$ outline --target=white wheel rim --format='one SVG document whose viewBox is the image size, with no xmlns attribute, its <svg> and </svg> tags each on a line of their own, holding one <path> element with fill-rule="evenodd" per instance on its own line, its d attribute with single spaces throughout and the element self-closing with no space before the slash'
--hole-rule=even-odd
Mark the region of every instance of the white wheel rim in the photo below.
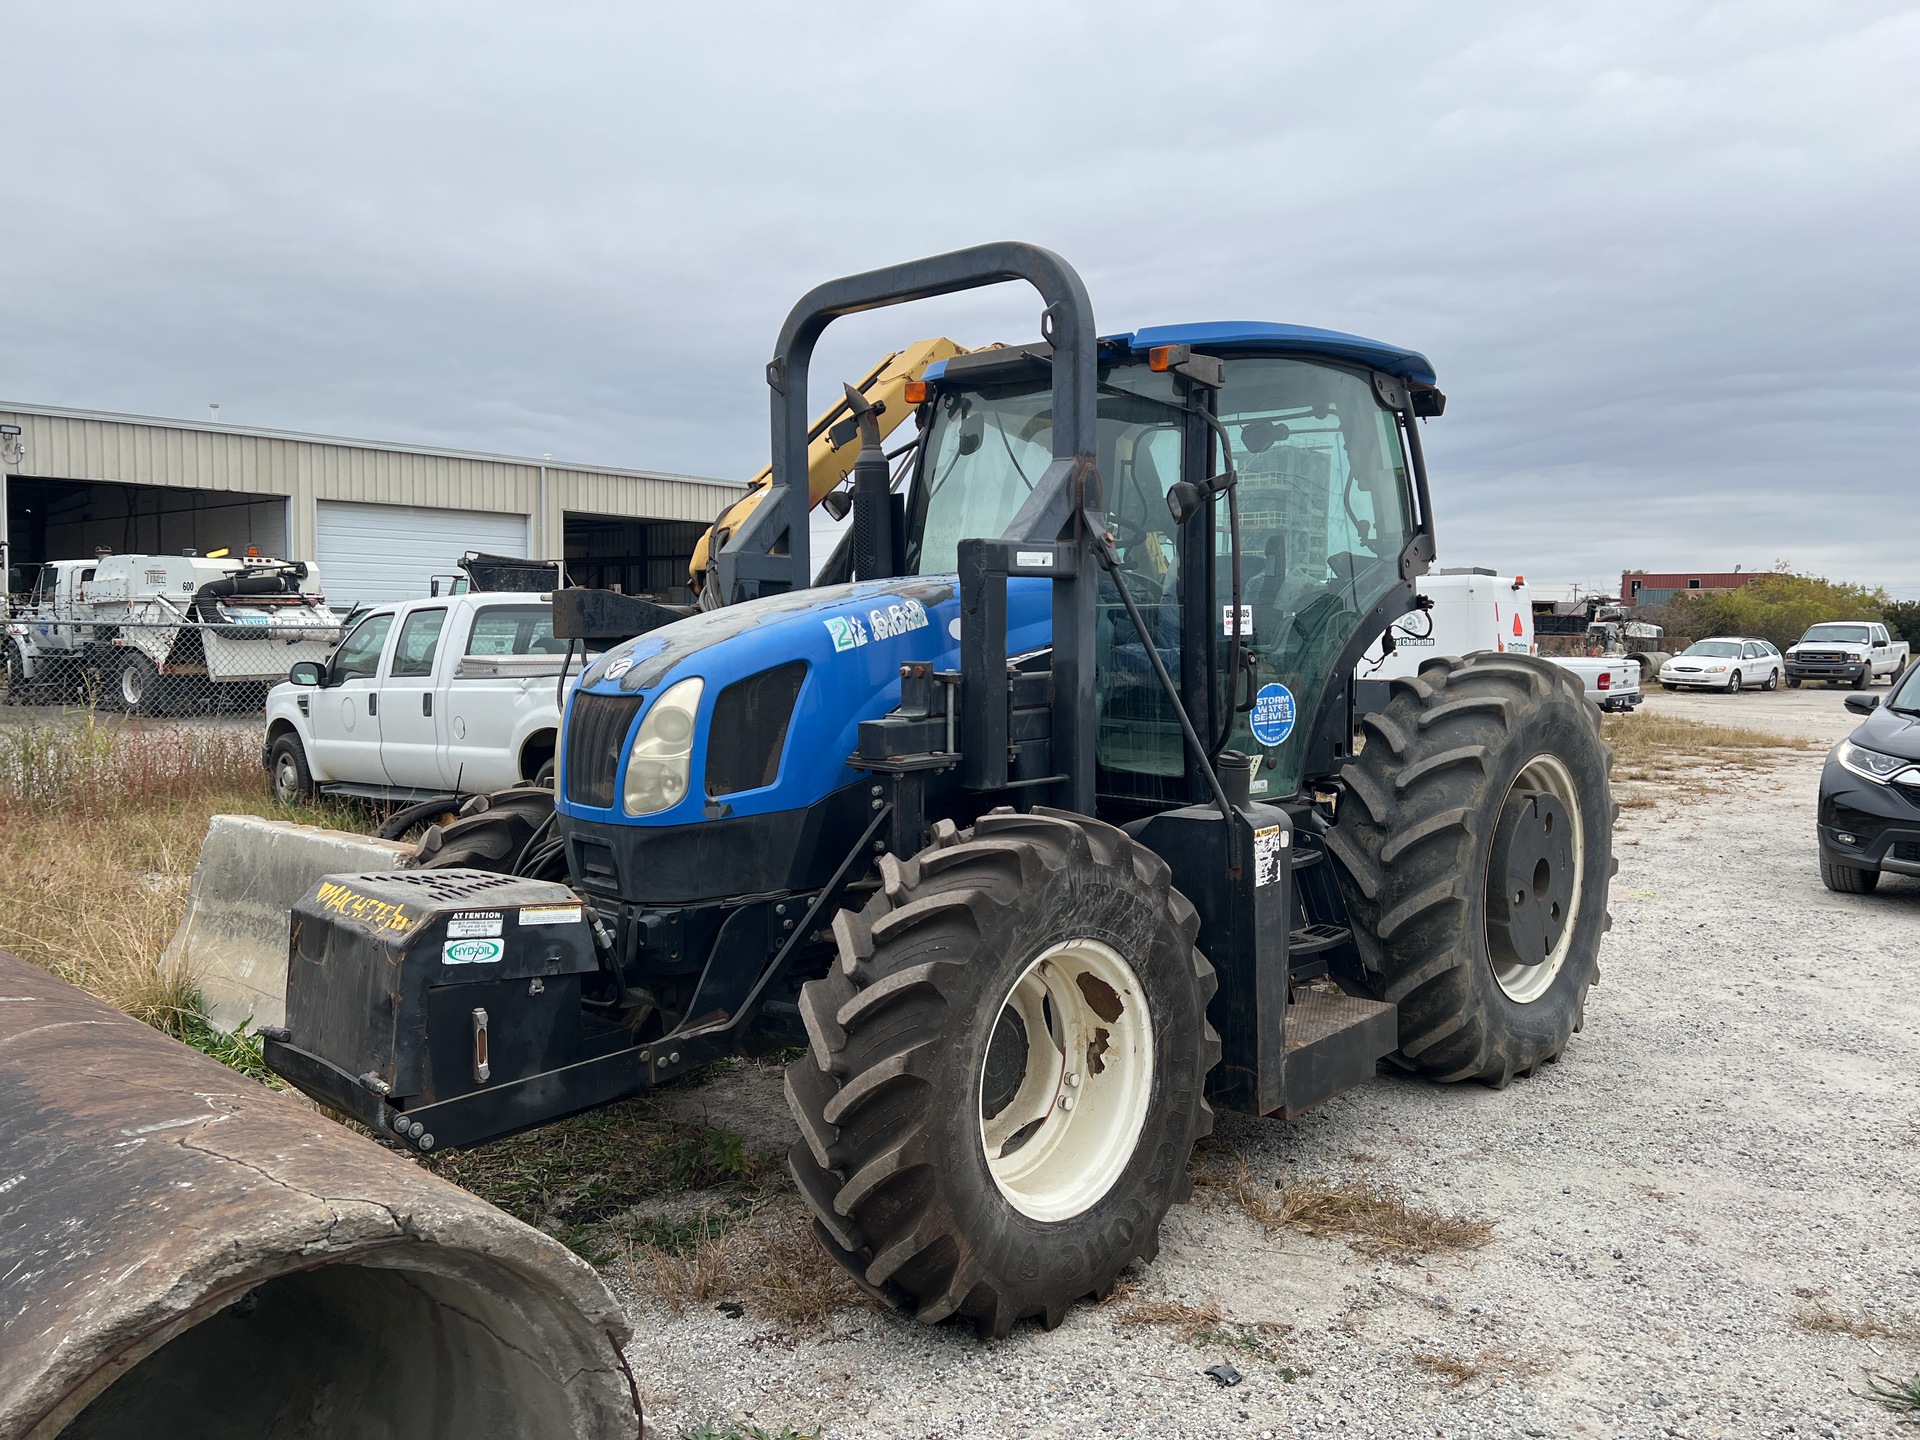
<svg viewBox="0 0 1920 1440">
<path fill-rule="evenodd" d="M 1557 944 L 1542 963 L 1535 965 L 1490 963 L 1496 980 L 1509 999 L 1521 1004 L 1533 1003 L 1549 991 L 1572 949 L 1580 918 L 1584 876 L 1584 825 L 1581 801 L 1570 772 L 1558 758 L 1541 754 L 1527 763 L 1509 790 L 1509 799 L 1514 791 L 1545 792 L 1564 805 L 1572 825 L 1573 872 L 1569 913 Z M 1498 813 L 1504 813 L 1506 800 Z"/>
<path fill-rule="evenodd" d="M 283 799 L 292 799 L 297 792 L 297 775 L 292 758 L 283 753 L 276 768 L 277 787 Z"/>
<path fill-rule="evenodd" d="M 1064 1221 L 1091 1208 L 1115 1185 L 1133 1155 L 1150 1105 L 1154 1065 L 1152 1023 L 1139 981 L 1127 961 L 1100 940 L 1076 939 L 1055 944 L 1031 962 L 1015 981 L 995 1019 L 995 1035 L 1013 1014 L 1027 1034 L 1023 1070 L 1013 1094 L 989 1117 L 987 1052 L 982 1053 L 976 1103 L 983 1149 L 993 1179 L 1004 1197 L 1022 1214 L 1041 1221 Z"/>
<path fill-rule="evenodd" d="M 128 666 L 121 673 L 121 686 L 123 698 L 128 705 L 135 706 L 141 702 L 143 692 L 140 677 L 134 667 Z"/>
</svg>

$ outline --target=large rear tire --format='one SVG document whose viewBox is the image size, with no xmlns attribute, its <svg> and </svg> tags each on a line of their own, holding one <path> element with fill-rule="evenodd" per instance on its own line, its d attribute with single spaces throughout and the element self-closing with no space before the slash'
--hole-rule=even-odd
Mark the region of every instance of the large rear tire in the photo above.
<svg viewBox="0 0 1920 1440">
<path fill-rule="evenodd" d="M 1368 993 L 1399 1006 L 1401 1062 L 1440 1081 L 1480 1080 L 1498 1087 L 1559 1057 L 1581 1025 L 1586 992 L 1598 978 L 1597 954 L 1607 915 L 1614 807 L 1607 782 L 1612 759 L 1576 677 L 1537 657 L 1483 653 L 1424 665 L 1416 678 L 1395 680 L 1387 707 L 1365 718 L 1366 747 L 1342 772 L 1347 790 L 1328 840 L 1348 900 Z"/>
<path fill-rule="evenodd" d="M 1161 859 L 1110 825 L 1063 812 L 998 810 L 963 833 L 943 824 L 932 847 L 908 861 L 882 858 L 883 888 L 860 913 L 842 912 L 833 924 L 839 955 L 828 975 L 803 987 L 801 1006 L 811 1051 L 787 1070 L 788 1099 L 802 1135 L 789 1160 L 823 1246 L 872 1291 L 930 1323 L 960 1313 L 993 1338 L 1029 1316 L 1052 1328 L 1081 1296 L 1105 1296 L 1127 1264 L 1154 1257 L 1165 1211 L 1190 1193 L 1185 1169 L 1193 1145 L 1213 1124 L 1203 1087 L 1220 1045 L 1205 1016 L 1215 973 L 1193 944 L 1199 921 Z"/>
</svg>

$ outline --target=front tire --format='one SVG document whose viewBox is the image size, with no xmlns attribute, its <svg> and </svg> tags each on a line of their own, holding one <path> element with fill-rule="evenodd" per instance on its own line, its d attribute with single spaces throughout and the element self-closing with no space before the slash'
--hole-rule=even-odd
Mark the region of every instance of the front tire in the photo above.
<svg viewBox="0 0 1920 1440">
<path fill-rule="evenodd" d="M 1871 894 L 1876 890 L 1880 876 L 1880 871 L 1856 868 L 1835 863 L 1823 858 L 1820 862 L 1821 879 L 1826 888 L 1835 892 L 1851 894 Z"/>
<path fill-rule="evenodd" d="M 310 801 L 314 795 L 314 785 L 303 745 L 296 734 L 284 733 L 274 741 L 268 751 L 268 770 L 270 785 L 274 798 L 284 806 Z"/>
<path fill-rule="evenodd" d="M 1769 671 L 1768 676 L 1761 688 L 1768 692 L 1774 692 L 1779 688 L 1780 674 L 1777 668 Z"/>
<path fill-rule="evenodd" d="M 1871 677 L 1870 668 L 1864 667 L 1852 680 L 1852 688 L 1856 690 L 1866 689 Z"/>
<path fill-rule="evenodd" d="M 908 861 L 881 859 L 882 889 L 861 912 L 835 917 L 838 958 L 826 977 L 807 983 L 800 999 L 811 1051 L 787 1070 L 787 1096 L 802 1135 L 789 1160 L 823 1246 L 875 1293 L 932 1323 L 960 1313 L 993 1338 L 1029 1316 L 1052 1328 L 1079 1297 L 1106 1295 L 1129 1263 L 1154 1258 L 1165 1211 L 1190 1193 L 1185 1168 L 1194 1142 L 1212 1129 L 1203 1086 L 1220 1048 L 1205 1015 L 1215 973 L 1193 944 L 1199 921 L 1161 859 L 1110 825 L 1062 812 L 995 810 L 963 833 L 942 825 L 931 848 Z"/>
<path fill-rule="evenodd" d="M 551 837 L 556 812 L 553 790 L 530 784 L 507 790 L 469 797 L 449 823 L 436 824 L 422 835 L 408 868 L 442 869 L 468 868 L 540 879 L 567 880 L 565 849 Z"/>
<path fill-rule="evenodd" d="M 1558 1057 L 1583 1023 L 1584 996 L 1598 977 L 1597 951 L 1606 928 L 1614 808 L 1607 779 L 1613 760 L 1576 677 L 1533 656 L 1482 654 L 1424 664 L 1416 678 L 1394 680 L 1388 706 L 1364 719 L 1366 747 L 1341 773 L 1347 789 L 1328 840 L 1351 911 L 1366 992 L 1399 1006 L 1401 1062 L 1442 1082 L 1477 1079 L 1497 1087 Z"/>
<path fill-rule="evenodd" d="M 1736 666 L 1730 675 L 1726 687 L 1726 693 L 1732 695 L 1740 693 L 1742 686 L 1741 674 Z"/>
<path fill-rule="evenodd" d="M 1788 676 L 1786 682 L 1788 688 L 1793 689 L 1801 688 L 1802 680 L 1800 677 Z"/>
</svg>

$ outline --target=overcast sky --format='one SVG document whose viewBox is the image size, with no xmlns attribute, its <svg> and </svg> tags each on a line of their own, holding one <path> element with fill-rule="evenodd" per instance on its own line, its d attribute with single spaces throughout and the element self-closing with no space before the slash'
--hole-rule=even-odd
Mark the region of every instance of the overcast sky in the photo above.
<svg viewBox="0 0 1920 1440">
<path fill-rule="evenodd" d="M 1553 587 L 1617 584 L 1620 569 L 1792 565 L 1920 597 L 1916 488 L 1920 10 L 1895 4 L 1196 4 L 672 5 L 125 5 L 10 0 L 0 21 L 0 398 L 75 406 L 231 421 L 746 478 L 767 456 L 764 363 L 785 310 L 818 280 L 987 239 L 1025 238 L 1055 247 L 1082 271 L 1103 331 L 1189 319 L 1266 318 L 1352 330 L 1423 350 L 1435 362 L 1450 409 L 1427 427 L 1443 564 L 1491 564 Z M 815 394 L 901 340 L 938 332 L 971 344 L 1036 334 L 1035 301 L 1008 288 L 836 325 L 815 364 Z"/>
</svg>

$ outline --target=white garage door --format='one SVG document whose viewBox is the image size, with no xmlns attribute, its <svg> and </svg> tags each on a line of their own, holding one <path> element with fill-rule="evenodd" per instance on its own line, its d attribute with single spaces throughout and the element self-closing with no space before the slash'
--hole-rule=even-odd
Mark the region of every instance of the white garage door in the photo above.
<svg viewBox="0 0 1920 1440">
<path fill-rule="evenodd" d="M 528 552 L 528 521 L 525 515 L 322 500 L 316 506 L 317 541 L 316 554 L 324 593 L 332 606 L 389 602 L 428 597 L 431 576 L 454 574 L 457 559 L 470 549 L 523 558 Z"/>
</svg>

